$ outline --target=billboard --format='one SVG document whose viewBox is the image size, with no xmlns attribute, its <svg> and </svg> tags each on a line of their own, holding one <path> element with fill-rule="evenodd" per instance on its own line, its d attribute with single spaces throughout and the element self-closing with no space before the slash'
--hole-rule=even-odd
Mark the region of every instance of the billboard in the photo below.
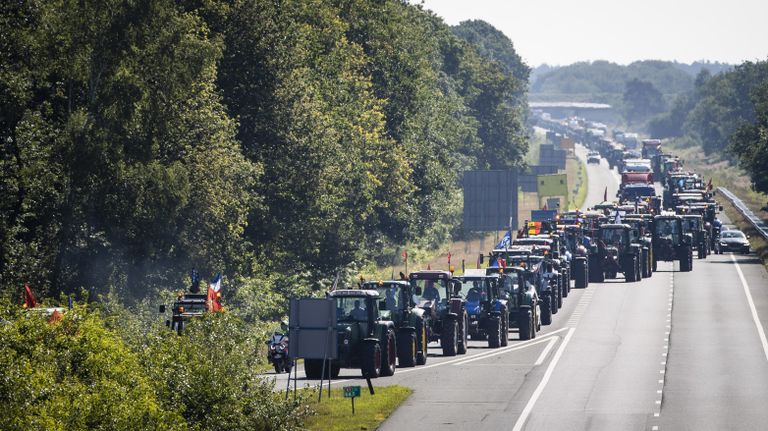
<svg viewBox="0 0 768 431">
<path fill-rule="evenodd" d="M 463 221 L 465 231 L 493 231 L 509 228 L 510 221 L 512 230 L 517 228 L 518 197 L 517 170 L 489 170 L 485 171 L 475 170 L 464 172 L 462 184 L 463 188 L 464 204 Z"/>
</svg>

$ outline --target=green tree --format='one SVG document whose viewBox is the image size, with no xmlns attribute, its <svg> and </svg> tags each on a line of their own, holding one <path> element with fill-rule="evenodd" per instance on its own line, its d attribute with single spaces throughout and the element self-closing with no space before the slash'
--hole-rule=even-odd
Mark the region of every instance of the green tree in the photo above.
<svg viewBox="0 0 768 431">
<path fill-rule="evenodd" d="M 636 78 L 625 83 L 625 88 L 623 96 L 623 100 L 625 109 L 625 116 L 630 123 L 635 123 L 644 121 L 650 116 L 664 111 L 664 102 L 661 92 L 650 82 L 640 80 Z"/>
</svg>

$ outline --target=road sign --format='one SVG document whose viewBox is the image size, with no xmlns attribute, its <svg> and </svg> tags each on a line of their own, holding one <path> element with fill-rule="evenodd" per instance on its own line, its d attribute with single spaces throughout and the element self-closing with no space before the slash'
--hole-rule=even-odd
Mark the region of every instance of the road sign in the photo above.
<svg viewBox="0 0 768 431">
<path fill-rule="evenodd" d="M 361 386 L 344 386 L 343 389 L 344 397 L 346 398 L 350 398 L 359 397 L 361 393 Z"/>
<path fill-rule="evenodd" d="M 490 170 L 488 171 L 465 171 L 463 178 L 464 208 L 463 222 L 465 231 L 492 231 L 509 228 L 508 224 L 511 220 L 513 229 L 517 229 L 517 170 Z"/>
<path fill-rule="evenodd" d="M 343 389 L 343 394 L 344 398 L 351 398 L 352 408 L 352 413 L 354 416 L 355 410 L 354 399 L 360 396 L 361 390 L 361 386 L 344 386 Z"/>
</svg>

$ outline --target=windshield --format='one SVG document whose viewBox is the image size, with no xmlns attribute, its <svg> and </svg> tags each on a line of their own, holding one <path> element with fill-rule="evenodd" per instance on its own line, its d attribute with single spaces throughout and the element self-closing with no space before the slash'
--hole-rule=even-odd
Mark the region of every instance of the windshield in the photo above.
<svg viewBox="0 0 768 431">
<path fill-rule="evenodd" d="M 472 279 L 466 279 L 462 280 L 461 289 L 459 295 L 464 298 L 469 302 L 479 302 L 488 300 L 488 292 L 490 284 L 490 278 L 474 278 Z"/>
<path fill-rule="evenodd" d="M 672 235 L 676 235 L 680 234 L 679 227 L 676 219 L 658 219 L 655 223 L 655 230 L 657 235 L 663 236 Z"/>
<path fill-rule="evenodd" d="M 686 218 L 684 221 L 684 232 L 691 232 L 698 231 L 700 228 L 700 220 L 697 218 Z"/>
<path fill-rule="evenodd" d="M 444 280 L 431 280 L 418 279 L 410 281 L 414 288 L 421 288 L 422 293 L 419 302 L 428 301 L 440 301 L 449 297 L 448 293 L 447 286 Z"/>
<path fill-rule="evenodd" d="M 503 283 L 502 287 L 504 291 L 510 294 L 517 292 L 519 288 L 519 277 L 517 273 L 513 272 L 505 275 L 503 279 Z"/>
<path fill-rule="evenodd" d="M 337 321 L 367 322 L 367 312 L 365 306 L 365 302 L 364 298 L 358 297 L 335 297 L 336 301 Z"/>
<path fill-rule="evenodd" d="M 745 238 L 744 234 L 743 233 L 739 231 L 730 230 L 728 231 L 723 231 L 721 234 L 721 238 Z"/>
<path fill-rule="evenodd" d="M 626 199 L 633 199 L 637 197 L 641 197 L 654 196 L 655 194 L 655 189 L 650 186 L 646 187 L 625 187 L 622 191 L 622 196 Z"/>
<path fill-rule="evenodd" d="M 600 238 L 604 243 L 605 245 L 620 246 L 625 246 L 627 241 L 623 229 L 603 229 L 600 233 Z"/>
<path fill-rule="evenodd" d="M 385 286 L 377 287 L 376 289 L 379 294 L 378 301 L 382 316 L 383 317 L 389 317 L 393 311 L 397 311 L 403 308 L 402 299 L 399 287 L 395 285 Z"/>
</svg>

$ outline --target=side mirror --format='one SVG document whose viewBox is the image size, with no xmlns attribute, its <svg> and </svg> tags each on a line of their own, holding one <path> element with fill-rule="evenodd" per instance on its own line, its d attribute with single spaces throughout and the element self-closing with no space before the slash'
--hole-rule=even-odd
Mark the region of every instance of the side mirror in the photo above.
<svg viewBox="0 0 768 431">
<path fill-rule="evenodd" d="M 484 262 L 484 256 L 481 252 L 479 255 L 479 260 L 480 264 L 483 264 Z"/>
<path fill-rule="evenodd" d="M 166 308 L 165 304 L 163 304 L 159 306 L 159 313 L 164 313 L 166 312 Z"/>
</svg>

